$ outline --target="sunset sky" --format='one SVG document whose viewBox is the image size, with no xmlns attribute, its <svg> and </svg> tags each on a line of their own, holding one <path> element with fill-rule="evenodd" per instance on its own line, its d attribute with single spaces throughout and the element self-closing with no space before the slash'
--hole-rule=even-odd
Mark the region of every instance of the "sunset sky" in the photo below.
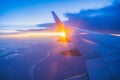
<svg viewBox="0 0 120 80">
<path fill-rule="evenodd" d="M 33 25 L 41 23 L 52 22 L 53 22 L 53 20 L 50 11 L 51 13 L 51 10 L 55 11 L 59 16 L 62 20 L 67 20 L 67 18 L 63 15 L 66 13 L 74 13 L 78 12 L 83 9 L 95 9 L 103 7 L 110 5 L 111 5 L 111 4 L 113 0 L 89 0 L 91 1 L 87 0 L 1 0 L 0 3 L 0 25 Z"/>
<path fill-rule="evenodd" d="M 54 23 L 54 21 L 51 11 L 55 11 L 59 18 L 63 21 L 67 21 L 69 24 L 74 23 L 72 26 L 77 26 L 84 29 L 109 31 L 120 32 L 120 25 L 119 21 L 120 17 L 120 8 L 119 10 L 120 4 L 120 0 L 1 0 L 0 3 L 0 32 L 8 32 L 6 31 L 12 32 L 16 32 L 16 30 L 20 30 L 24 29 L 25 30 L 30 29 L 34 29 L 47 28 L 42 26 L 41 27 L 36 25 L 41 24 Z M 83 24 L 84 22 L 85 24 L 84 26 Z M 48 24 L 47 26 L 49 26 Z M 81 22 L 82 20 L 82 23 Z"/>
</svg>

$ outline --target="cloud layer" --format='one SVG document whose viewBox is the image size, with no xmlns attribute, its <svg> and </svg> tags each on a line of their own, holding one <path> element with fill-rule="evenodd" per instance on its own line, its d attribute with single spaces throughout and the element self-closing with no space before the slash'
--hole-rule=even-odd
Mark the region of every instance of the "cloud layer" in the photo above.
<svg viewBox="0 0 120 80">
<path fill-rule="evenodd" d="M 115 31 L 120 33 L 120 3 L 116 3 L 116 2 L 114 3 L 110 6 L 105 7 L 100 9 L 94 9 L 86 10 L 82 10 L 78 13 L 69 13 L 65 14 L 68 19 L 67 23 L 71 24 L 70 25 L 86 29 L 101 31 Z"/>
</svg>

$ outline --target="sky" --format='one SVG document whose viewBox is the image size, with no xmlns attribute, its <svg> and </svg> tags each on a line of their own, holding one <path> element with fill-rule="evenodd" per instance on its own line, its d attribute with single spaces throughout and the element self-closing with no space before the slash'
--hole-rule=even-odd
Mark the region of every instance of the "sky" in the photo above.
<svg viewBox="0 0 120 80">
<path fill-rule="evenodd" d="M 113 0 L 0 0 L 0 26 L 9 26 L 13 25 L 11 26 L 20 25 L 34 25 L 44 23 L 54 22 L 53 18 L 51 14 L 52 9 L 54 11 L 55 11 L 62 20 L 67 20 L 68 18 L 63 15 L 66 13 L 74 13 L 78 12 L 83 9 L 95 9 L 110 5 L 111 5 L 111 4 Z"/>
</svg>

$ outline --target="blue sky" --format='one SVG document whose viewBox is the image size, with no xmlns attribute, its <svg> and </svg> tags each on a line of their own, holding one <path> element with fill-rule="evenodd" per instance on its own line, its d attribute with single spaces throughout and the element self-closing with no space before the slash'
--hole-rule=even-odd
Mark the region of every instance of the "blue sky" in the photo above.
<svg viewBox="0 0 120 80">
<path fill-rule="evenodd" d="M 94 9 L 104 7 L 110 5 L 111 5 L 111 4 L 113 0 L 0 0 L 0 26 L 5 25 L 34 25 L 38 24 L 43 23 L 53 22 L 54 21 L 50 12 L 51 10 L 55 11 L 62 20 L 67 20 L 67 18 L 63 15 L 66 13 L 74 13 L 78 12 L 83 9 Z"/>
</svg>

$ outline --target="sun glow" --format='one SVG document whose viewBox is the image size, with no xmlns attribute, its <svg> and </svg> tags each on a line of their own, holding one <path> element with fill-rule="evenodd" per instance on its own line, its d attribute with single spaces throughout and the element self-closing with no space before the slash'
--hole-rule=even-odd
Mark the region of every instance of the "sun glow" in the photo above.
<svg viewBox="0 0 120 80">
<path fill-rule="evenodd" d="M 1 35 L 0 37 L 4 37 L 13 38 L 22 38 L 35 37 L 48 36 L 55 36 L 66 37 L 66 36 L 65 32 L 30 32 L 26 33 L 21 33 L 11 34 Z"/>
</svg>

